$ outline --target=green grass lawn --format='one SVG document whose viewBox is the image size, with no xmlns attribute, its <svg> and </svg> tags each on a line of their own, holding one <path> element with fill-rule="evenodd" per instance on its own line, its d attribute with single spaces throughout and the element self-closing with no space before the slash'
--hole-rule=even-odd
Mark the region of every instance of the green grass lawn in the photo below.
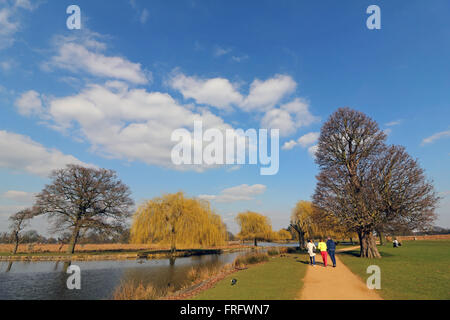
<svg viewBox="0 0 450 320">
<path fill-rule="evenodd" d="M 379 290 L 380 295 L 385 299 L 450 299 L 450 241 L 446 240 L 438 240 L 434 241 L 403 241 L 403 245 L 399 248 L 394 248 L 389 244 L 377 247 L 383 257 L 380 259 L 362 259 L 356 256 L 360 250 L 338 254 L 343 263 L 347 265 L 353 272 L 361 277 L 365 282 L 369 275 L 366 272 L 368 265 L 378 265 L 381 270 L 381 290 Z"/>
<path fill-rule="evenodd" d="M 230 275 L 218 283 L 212 288 L 205 291 L 193 298 L 197 300 L 272 300 L 291 300 L 296 298 L 303 284 L 302 280 L 305 274 L 307 267 L 307 256 L 303 254 L 289 254 L 284 257 L 280 257 L 270 258 L 270 261 L 260 265 L 252 266 L 248 269 L 237 272 Z M 231 279 L 237 279 L 237 284 L 233 286 L 231 284 Z"/>
</svg>

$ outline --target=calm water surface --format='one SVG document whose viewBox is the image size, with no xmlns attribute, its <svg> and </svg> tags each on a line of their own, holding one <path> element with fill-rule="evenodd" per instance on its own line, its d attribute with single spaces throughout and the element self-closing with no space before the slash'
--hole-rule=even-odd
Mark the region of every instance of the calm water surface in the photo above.
<svg viewBox="0 0 450 320">
<path fill-rule="evenodd" d="M 236 257 L 246 252 L 236 252 L 217 255 L 196 256 L 172 259 L 144 260 L 72 262 L 72 264 L 81 267 L 81 290 L 67 290 L 66 281 L 69 276 L 65 271 L 65 262 L 0 262 L 0 300 L 19 299 L 44 300 L 93 300 L 110 299 L 115 288 L 123 281 L 134 281 L 146 284 L 150 283 L 156 287 L 164 287 L 171 286 L 177 289 L 186 281 L 186 276 L 191 267 L 196 266 L 201 268 L 206 267 L 221 266 L 233 262 Z M 261 246 L 273 246 L 278 244 L 260 243 Z"/>
</svg>

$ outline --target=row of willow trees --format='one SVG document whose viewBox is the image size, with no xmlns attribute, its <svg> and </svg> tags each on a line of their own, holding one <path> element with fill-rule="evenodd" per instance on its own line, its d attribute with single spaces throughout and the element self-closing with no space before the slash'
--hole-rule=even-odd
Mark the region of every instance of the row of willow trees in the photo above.
<svg viewBox="0 0 450 320">
<path fill-rule="evenodd" d="M 185 248 L 218 246 L 225 245 L 229 239 L 227 229 L 220 216 L 214 213 L 208 201 L 194 198 L 189 198 L 180 192 L 175 194 L 168 194 L 148 201 L 139 207 L 133 218 L 133 223 L 130 231 L 131 242 L 139 244 L 150 243 L 164 245 L 170 245 L 172 252 L 181 247 Z M 273 231 L 270 221 L 267 217 L 258 213 L 247 211 L 237 215 L 236 220 L 240 227 L 240 231 L 236 237 L 241 240 L 252 240 L 256 246 L 259 240 L 271 241 L 280 240 L 284 241 L 292 239 L 292 234 L 284 229 Z"/>
</svg>

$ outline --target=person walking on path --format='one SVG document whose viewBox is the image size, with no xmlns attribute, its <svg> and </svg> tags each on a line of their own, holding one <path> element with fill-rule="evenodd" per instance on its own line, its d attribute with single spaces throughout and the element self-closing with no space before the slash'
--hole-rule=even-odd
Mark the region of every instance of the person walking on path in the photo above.
<svg viewBox="0 0 450 320">
<path fill-rule="evenodd" d="M 328 253 L 332 261 L 333 265 L 333 267 L 336 267 L 336 260 L 335 256 L 336 244 L 331 238 L 332 237 L 328 237 L 328 239 L 326 243 Z"/>
<path fill-rule="evenodd" d="M 327 267 L 327 246 L 325 242 L 321 239 L 318 245 L 318 249 L 320 250 L 323 262 L 325 267 Z"/>
<path fill-rule="evenodd" d="M 313 266 L 315 266 L 315 253 L 316 247 L 313 242 L 312 240 L 308 240 L 307 248 L 310 259 L 310 264 Z"/>
</svg>

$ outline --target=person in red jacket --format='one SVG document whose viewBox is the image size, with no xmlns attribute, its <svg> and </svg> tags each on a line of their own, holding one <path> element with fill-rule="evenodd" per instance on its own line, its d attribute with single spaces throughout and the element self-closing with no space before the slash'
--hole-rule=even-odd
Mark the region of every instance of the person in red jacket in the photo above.
<svg viewBox="0 0 450 320">
<path fill-rule="evenodd" d="M 323 239 L 321 239 L 318 245 L 318 249 L 320 250 L 323 261 L 325 267 L 327 267 L 327 246 Z"/>
</svg>

